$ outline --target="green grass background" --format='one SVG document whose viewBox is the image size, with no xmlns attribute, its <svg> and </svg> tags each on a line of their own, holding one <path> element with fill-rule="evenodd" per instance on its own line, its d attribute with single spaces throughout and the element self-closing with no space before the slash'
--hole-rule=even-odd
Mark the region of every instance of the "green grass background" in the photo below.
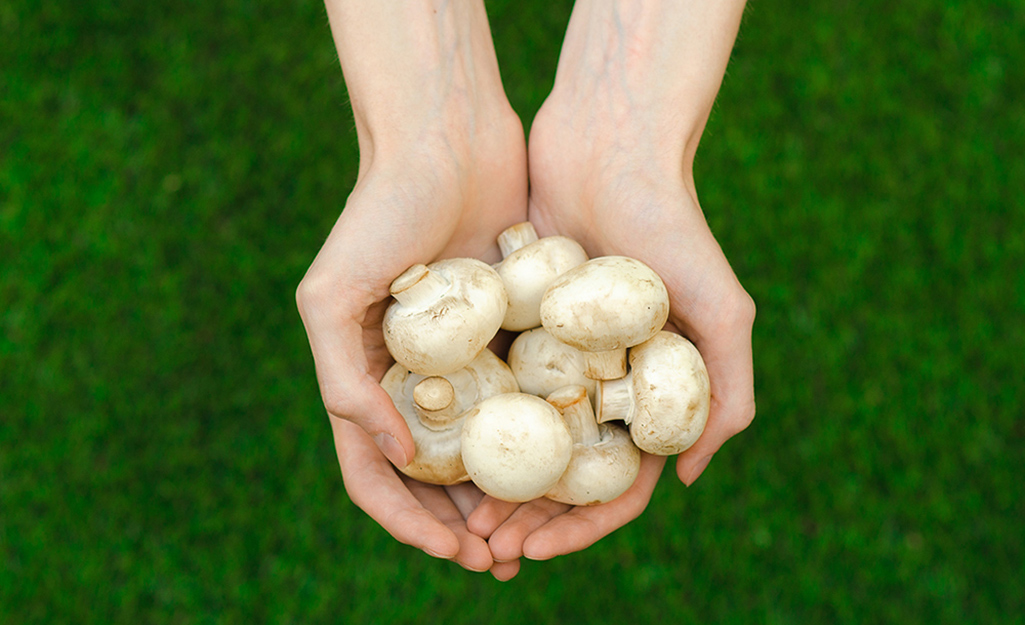
<svg viewBox="0 0 1025 625">
<path fill-rule="evenodd" d="M 1025 623 L 1025 453 L 1025 198 L 1025 4 L 1015 1 L 751 3 L 696 164 L 699 193 L 713 229 L 759 309 L 754 340 L 759 415 L 750 429 L 729 443 L 689 490 L 667 473 L 644 516 L 584 552 L 543 563 L 525 562 L 520 577 L 505 585 L 400 545 L 348 501 L 342 486 L 293 292 L 354 184 L 357 154 L 350 112 L 322 4 L 318 0 L 190 2 L 5 0 L 0 6 L 0 623 L 543 623 L 572 622 L 891 623 Z M 494 1 L 487 3 L 509 97 L 528 125 L 550 86 L 570 3 Z"/>
</svg>

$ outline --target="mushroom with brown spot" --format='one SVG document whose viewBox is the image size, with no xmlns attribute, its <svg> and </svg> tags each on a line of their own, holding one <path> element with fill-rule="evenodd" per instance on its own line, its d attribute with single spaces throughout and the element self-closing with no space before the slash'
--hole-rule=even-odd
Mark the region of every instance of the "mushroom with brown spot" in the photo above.
<svg viewBox="0 0 1025 625">
<path fill-rule="evenodd" d="M 541 326 L 519 334 L 510 346 L 507 361 L 516 378 L 522 392 L 545 397 L 563 387 L 571 385 L 583 385 L 589 396 L 593 398 L 596 391 L 596 381 L 585 376 L 586 357 L 583 352 L 558 340 Z"/>
<path fill-rule="evenodd" d="M 522 331 L 541 326 L 540 303 L 545 290 L 558 276 L 588 260 L 586 252 L 576 241 L 564 236 L 552 236 L 539 238 L 532 224 L 528 222 L 523 222 L 507 229 L 499 235 L 498 242 L 503 258 L 495 267 L 505 286 L 510 301 L 501 328 L 512 331 Z"/>
<path fill-rule="evenodd" d="M 468 366 L 444 376 L 425 376 L 411 372 L 400 364 L 393 365 L 382 379 L 381 384 L 407 423 L 414 441 L 415 453 L 413 460 L 400 471 L 413 478 L 431 484 L 449 485 L 463 482 L 469 479 L 461 458 L 460 439 L 463 420 L 467 411 L 482 400 L 495 395 L 517 391 L 518 387 L 514 377 L 506 364 L 486 347 Z"/>
<path fill-rule="evenodd" d="M 648 266 L 637 260 L 620 256 L 606 256 L 592 259 L 564 273 L 551 284 L 542 298 L 540 312 L 543 326 L 557 339 L 587 353 L 586 376 L 595 379 L 615 379 L 626 375 L 626 349 L 647 340 L 660 331 L 668 319 L 669 309 L 668 291 L 659 276 Z"/>
<path fill-rule="evenodd" d="M 427 266 L 421 264 L 411 267 L 392 282 L 390 290 L 395 300 L 386 311 L 383 322 L 383 334 L 388 351 L 396 361 L 409 370 L 422 375 L 444 375 L 467 366 L 498 332 L 509 303 L 502 281 L 495 270 L 482 261 L 468 258 L 456 258 L 438 261 Z"/>
<path fill-rule="evenodd" d="M 555 501 L 572 505 L 595 505 L 612 501 L 628 490 L 639 474 L 641 458 L 641 453 L 626 430 L 614 424 L 598 424 L 584 386 L 575 385 L 562 388 L 548 396 L 547 401 L 561 412 L 573 438 L 572 456 L 567 468 L 557 484 L 544 496 Z"/>
<path fill-rule="evenodd" d="M 678 454 L 692 446 L 703 432 L 710 411 L 710 389 L 708 373 L 701 355 L 693 344 L 682 336 L 662 330 L 649 340 L 629 349 L 630 372 L 621 379 L 599 381 L 596 401 L 598 422 L 603 423 L 614 420 L 622 420 L 628 425 L 635 444 L 642 450 L 651 454 L 665 456 Z"/>
</svg>

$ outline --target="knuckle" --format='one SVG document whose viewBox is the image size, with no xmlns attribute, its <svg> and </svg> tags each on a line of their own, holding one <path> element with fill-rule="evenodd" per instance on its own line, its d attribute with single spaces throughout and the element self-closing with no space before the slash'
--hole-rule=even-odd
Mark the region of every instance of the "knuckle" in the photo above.
<svg viewBox="0 0 1025 625">
<path fill-rule="evenodd" d="M 757 308 L 754 300 L 747 291 L 740 287 L 731 296 L 728 304 L 729 312 L 728 319 L 737 326 L 752 327 L 756 318 Z"/>
<path fill-rule="evenodd" d="M 754 420 L 756 412 L 756 408 L 753 397 L 741 407 L 734 411 L 726 424 L 726 431 L 730 437 L 734 436 L 747 429 Z"/>
<path fill-rule="evenodd" d="M 303 309 L 304 300 L 308 297 L 306 291 L 308 287 L 304 278 L 298 285 L 295 294 L 296 305 L 301 315 Z"/>
<path fill-rule="evenodd" d="M 651 500 L 650 496 L 639 502 L 628 511 L 627 517 L 625 522 L 631 522 L 641 516 L 646 510 Z"/>
<path fill-rule="evenodd" d="M 330 388 L 326 388 L 322 390 L 322 397 L 325 408 L 329 414 L 341 418 L 347 419 L 350 412 L 350 403 L 346 394 L 336 389 Z"/>
<path fill-rule="evenodd" d="M 363 490 L 358 487 L 350 476 L 346 476 L 343 472 L 343 483 L 350 500 L 354 505 L 365 513 L 369 514 L 372 508 L 373 500 L 365 494 Z"/>
<path fill-rule="evenodd" d="M 738 285 L 735 289 L 731 289 L 728 293 L 724 293 L 720 299 L 706 310 L 704 318 L 707 327 L 713 330 L 712 334 L 735 334 L 739 331 L 750 331 L 753 327 L 756 314 L 756 304 L 747 291 Z"/>
<path fill-rule="evenodd" d="M 303 278 L 298 285 L 296 291 L 296 302 L 298 308 L 301 314 L 306 307 L 322 299 L 325 290 L 324 281 L 317 273 L 310 271 Z"/>
</svg>

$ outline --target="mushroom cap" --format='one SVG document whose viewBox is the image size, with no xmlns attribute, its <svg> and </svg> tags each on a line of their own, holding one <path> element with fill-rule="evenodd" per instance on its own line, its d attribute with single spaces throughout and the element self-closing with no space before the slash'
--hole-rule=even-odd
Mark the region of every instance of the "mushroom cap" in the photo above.
<svg viewBox="0 0 1025 625">
<path fill-rule="evenodd" d="M 390 368 L 381 381 L 381 385 L 391 398 L 397 409 L 407 423 L 414 441 L 415 453 L 413 460 L 400 470 L 407 475 L 420 481 L 432 484 L 449 485 L 467 481 L 469 477 L 462 461 L 460 436 L 466 411 L 483 399 L 502 393 L 515 392 L 518 388 L 514 377 L 506 364 L 489 350 L 485 348 L 467 367 L 442 377 L 450 383 L 453 391 L 453 400 L 447 411 L 453 415 L 444 426 L 425 424 L 418 414 L 424 410 L 413 399 L 421 382 L 430 378 L 414 373 L 397 363 Z"/>
<path fill-rule="evenodd" d="M 611 424 L 600 424 L 599 428 L 601 439 L 596 445 L 574 444 L 569 465 L 557 484 L 544 496 L 555 501 L 572 505 L 595 505 L 611 501 L 629 489 L 639 475 L 641 456 L 640 451 L 624 428 Z"/>
<path fill-rule="evenodd" d="M 558 340 L 542 327 L 521 333 L 510 346 L 508 356 L 508 364 L 516 378 L 522 392 L 546 397 L 557 389 L 570 385 L 581 385 L 585 387 L 589 397 L 594 397 L 596 390 L 596 382 L 584 375 L 585 365 L 585 357 L 582 352 Z"/>
<path fill-rule="evenodd" d="M 694 444 L 703 432 L 710 411 L 710 387 L 708 374 L 703 359 L 695 346 L 684 337 L 663 330 L 648 341 L 630 349 L 629 358 L 631 369 L 634 404 L 629 423 L 632 438 L 639 448 L 651 454 L 667 456 L 680 453 Z"/>
<path fill-rule="evenodd" d="M 539 239 L 514 251 L 495 267 L 502 279 L 509 298 L 509 305 L 502 324 L 503 330 L 520 331 L 541 326 L 540 307 L 541 299 L 549 285 L 563 273 L 589 260 L 586 251 L 575 241 L 565 236 L 552 236 Z"/>
<path fill-rule="evenodd" d="M 383 321 L 383 333 L 387 348 L 395 360 L 409 370 L 424 375 L 445 375 L 468 365 L 498 332 L 508 305 L 504 286 L 496 271 L 482 261 L 468 258 L 457 258 L 438 261 L 426 267 L 417 264 L 393 282 L 392 292 L 397 298 L 387 309 Z"/>
<path fill-rule="evenodd" d="M 540 310 L 542 324 L 555 338 L 578 349 L 589 352 L 602 352 L 620 349 L 636 345 L 650 338 L 666 324 L 669 312 L 668 291 L 659 276 L 643 262 L 620 256 L 606 256 L 592 259 L 564 273 L 551 284 L 542 298 Z"/>
<path fill-rule="evenodd" d="M 487 398 L 469 411 L 465 418 L 462 433 L 462 456 L 464 464 L 473 482 L 485 493 L 504 501 L 522 502 L 541 497 L 555 485 L 569 464 L 573 445 L 570 434 L 558 410 L 539 397 L 522 393 L 508 393 Z"/>
</svg>

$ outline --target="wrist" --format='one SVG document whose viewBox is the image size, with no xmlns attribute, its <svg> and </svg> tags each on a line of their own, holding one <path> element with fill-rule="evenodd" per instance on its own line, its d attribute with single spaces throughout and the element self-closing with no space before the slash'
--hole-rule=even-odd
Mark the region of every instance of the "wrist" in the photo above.
<svg viewBox="0 0 1025 625">
<path fill-rule="evenodd" d="M 575 111 L 588 131 L 611 142 L 639 142 L 651 145 L 657 155 L 692 157 L 718 92 L 739 26 L 744 0 L 699 0 L 683 3 L 672 0 L 596 0 L 576 4 L 569 24 L 552 94 L 545 106 L 552 110 Z"/>
<path fill-rule="evenodd" d="M 381 3 L 358 0 L 326 0 L 333 36 L 338 50 L 359 137 L 361 152 L 392 146 L 408 146 L 411 141 L 429 141 L 433 137 L 442 137 L 447 141 L 471 141 L 478 130 L 488 132 L 503 121 L 510 108 L 503 89 L 484 7 L 480 0 L 452 3 L 439 0 L 413 0 L 401 3 Z"/>
<path fill-rule="evenodd" d="M 532 122 L 529 144 L 532 177 L 535 169 L 549 170 L 559 165 L 566 165 L 583 173 L 585 169 L 595 173 L 610 174 L 614 172 L 641 171 L 660 172 L 670 178 L 678 178 L 682 168 L 689 168 L 689 145 L 700 137 L 703 128 L 687 124 L 682 116 L 662 115 L 650 109 L 638 111 L 627 105 L 617 110 L 612 105 L 590 106 L 580 100 L 578 93 L 553 89 Z"/>
</svg>

